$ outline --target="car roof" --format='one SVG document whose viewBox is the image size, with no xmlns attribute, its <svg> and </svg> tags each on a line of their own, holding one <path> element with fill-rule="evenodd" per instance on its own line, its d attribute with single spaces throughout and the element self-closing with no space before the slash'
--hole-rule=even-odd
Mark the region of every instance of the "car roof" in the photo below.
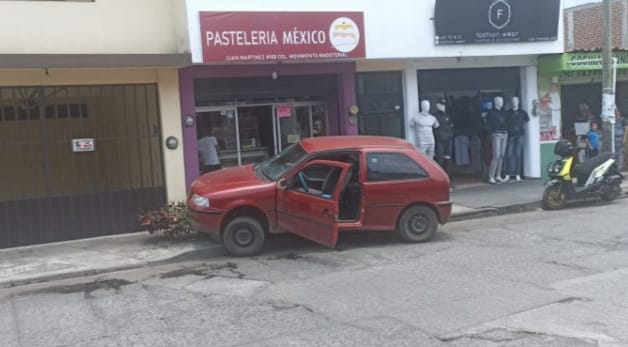
<svg viewBox="0 0 628 347">
<path fill-rule="evenodd" d="M 302 139 L 301 144 L 307 152 L 313 152 L 333 150 L 343 149 L 382 148 L 394 148 L 405 149 L 414 148 L 412 144 L 404 140 L 392 137 L 374 136 L 328 136 L 324 137 L 319 137 Z"/>
</svg>

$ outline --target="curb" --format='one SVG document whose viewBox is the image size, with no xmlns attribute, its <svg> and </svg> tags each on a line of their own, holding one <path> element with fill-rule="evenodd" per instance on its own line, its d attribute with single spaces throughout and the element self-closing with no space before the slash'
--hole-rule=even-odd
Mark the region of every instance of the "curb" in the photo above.
<svg viewBox="0 0 628 347">
<path fill-rule="evenodd" d="M 450 217 L 449 222 L 457 222 L 466 220 L 477 219 L 487 217 L 492 217 L 513 214 L 538 211 L 541 210 L 541 202 L 539 201 L 537 202 L 527 203 L 514 205 L 505 207 L 489 207 L 481 208 L 468 212 L 458 214 Z"/>
<path fill-rule="evenodd" d="M 493 217 L 527 212 L 542 211 L 542 201 L 528 203 L 520 204 L 497 208 L 493 207 L 489 207 L 481 208 L 451 216 L 448 222 L 457 222 L 467 220 L 478 219 L 486 217 Z M 618 200 L 623 199 L 628 199 L 628 191 L 625 191 L 621 196 L 617 198 Z M 621 187 L 623 189 L 628 187 Z"/>
<path fill-rule="evenodd" d="M 154 266 L 164 265 L 173 262 L 189 261 L 222 256 L 227 255 L 227 252 L 221 244 L 217 244 L 210 247 L 201 249 L 197 249 L 184 252 L 166 258 L 139 263 L 109 267 L 104 267 L 78 270 L 63 270 L 56 272 L 48 273 L 26 277 L 15 280 L 6 280 L 0 281 L 0 289 L 5 289 L 34 284 L 83 277 L 128 270 L 134 270 Z"/>
</svg>

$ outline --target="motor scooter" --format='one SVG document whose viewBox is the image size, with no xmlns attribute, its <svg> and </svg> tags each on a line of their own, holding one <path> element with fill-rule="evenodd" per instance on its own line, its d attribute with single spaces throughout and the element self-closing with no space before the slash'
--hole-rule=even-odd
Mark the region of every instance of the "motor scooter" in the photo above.
<svg viewBox="0 0 628 347">
<path fill-rule="evenodd" d="M 621 195 L 621 185 L 624 178 L 617 168 L 614 157 L 612 153 L 603 153 L 582 162 L 574 167 L 574 158 L 578 151 L 574 149 L 570 142 L 563 139 L 556 144 L 554 153 L 561 158 L 549 165 L 548 170 L 550 179 L 543 195 L 543 210 L 558 210 L 564 208 L 568 201 L 573 200 L 592 198 L 600 198 L 605 201 L 612 201 Z"/>
</svg>

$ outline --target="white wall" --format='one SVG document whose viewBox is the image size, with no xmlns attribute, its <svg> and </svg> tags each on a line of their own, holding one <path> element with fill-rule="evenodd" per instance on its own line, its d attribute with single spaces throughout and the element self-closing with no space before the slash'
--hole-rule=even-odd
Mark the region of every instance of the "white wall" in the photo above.
<svg viewBox="0 0 628 347">
<path fill-rule="evenodd" d="M 189 48 L 184 8 L 180 5 L 183 0 L 98 0 L 94 2 L 37 1 L 0 1 L 0 54 L 166 54 L 185 53 Z"/>
<path fill-rule="evenodd" d="M 426 57 L 454 57 L 549 54 L 563 52 L 562 16 L 560 16 L 559 31 L 559 40 L 554 42 L 475 45 L 434 46 L 434 26 L 432 20 L 435 0 L 396 0 L 385 2 L 374 0 L 365 0 L 349 2 L 341 2 L 333 0 L 301 1 L 281 0 L 237 0 L 187 0 L 190 43 L 194 62 L 202 62 L 202 52 L 199 16 L 199 11 L 209 10 L 216 11 L 363 11 L 365 18 L 367 59 L 378 59 Z"/>
</svg>

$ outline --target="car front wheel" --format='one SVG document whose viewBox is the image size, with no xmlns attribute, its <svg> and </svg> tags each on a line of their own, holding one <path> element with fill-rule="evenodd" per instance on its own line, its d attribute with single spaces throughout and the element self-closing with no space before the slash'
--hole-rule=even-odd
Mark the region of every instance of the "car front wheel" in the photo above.
<svg viewBox="0 0 628 347">
<path fill-rule="evenodd" d="M 224 230 L 223 237 L 223 243 L 231 255 L 241 257 L 252 256 L 258 254 L 263 246 L 265 238 L 264 230 L 261 224 L 256 219 L 249 217 L 237 217 L 228 223 Z"/>
<path fill-rule="evenodd" d="M 413 206 L 404 211 L 397 225 L 397 232 L 404 241 L 411 242 L 425 242 L 432 238 L 438 227 L 438 219 L 434 211 L 428 207 L 424 206 Z"/>
</svg>

